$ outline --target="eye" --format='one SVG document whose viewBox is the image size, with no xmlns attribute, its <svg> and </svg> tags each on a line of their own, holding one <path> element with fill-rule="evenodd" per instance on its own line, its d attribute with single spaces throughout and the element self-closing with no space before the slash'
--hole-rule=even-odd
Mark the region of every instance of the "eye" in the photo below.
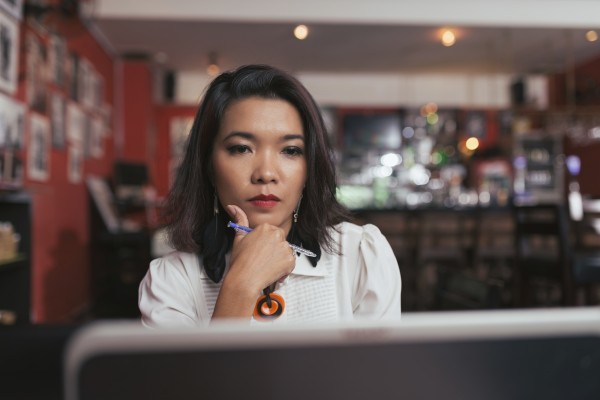
<svg viewBox="0 0 600 400">
<path fill-rule="evenodd" d="M 248 146 L 239 144 L 235 144 L 237 145 L 234 145 L 227 147 L 228 152 L 231 154 L 241 154 L 250 152 L 250 148 Z"/>
<path fill-rule="evenodd" d="M 299 156 L 304 154 L 304 152 L 302 148 L 295 146 L 289 146 L 283 149 L 283 153 L 290 156 Z"/>
</svg>

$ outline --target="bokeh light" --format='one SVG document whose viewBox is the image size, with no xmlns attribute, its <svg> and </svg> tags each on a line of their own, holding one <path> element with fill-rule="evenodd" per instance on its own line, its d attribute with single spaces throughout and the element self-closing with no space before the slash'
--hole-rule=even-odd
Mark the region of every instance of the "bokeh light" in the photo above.
<svg viewBox="0 0 600 400">
<path fill-rule="evenodd" d="M 302 40 L 306 39 L 309 33 L 309 30 L 307 26 L 302 24 L 297 26 L 296 26 L 294 30 L 294 35 L 298 40 Z"/>
</svg>

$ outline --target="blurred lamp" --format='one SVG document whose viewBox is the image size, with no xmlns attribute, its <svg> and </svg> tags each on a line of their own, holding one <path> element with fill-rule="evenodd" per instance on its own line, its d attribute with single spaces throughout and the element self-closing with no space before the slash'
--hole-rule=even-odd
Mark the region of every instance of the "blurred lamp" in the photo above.
<svg viewBox="0 0 600 400">
<path fill-rule="evenodd" d="M 209 53 L 207 70 L 206 70 L 208 75 L 212 77 L 212 76 L 216 76 L 220 71 L 220 69 L 217 62 L 217 56 L 215 52 L 210 52 L 212 53 Z"/>
<path fill-rule="evenodd" d="M 305 25 L 299 25 L 295 27 L 294 32 L 294 36 L 299 40 L 303 40 L 307 38 L 309 31 L 307 26 Z"/>
<path fill-rule="evenodd" d="M 581 168 L 581 162 L 579 157 L 577 156 L 572 155 L 565 158 L 567 159 L 565 160 L 567 168 L 569 172 L 572 176 L 578 176 L 580 172 Z"/>
</svg>

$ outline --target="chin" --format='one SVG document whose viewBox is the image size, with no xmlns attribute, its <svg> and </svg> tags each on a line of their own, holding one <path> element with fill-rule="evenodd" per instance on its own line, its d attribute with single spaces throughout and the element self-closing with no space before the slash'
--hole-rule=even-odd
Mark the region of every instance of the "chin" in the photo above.
<svg viewBox="0 0 600 400">
<path fill-rule="evenodd" d="M 280 226 L 284 225 L 284 222 L 280 219 L 270 215 L 253 215 L 248 217 L 250 227 L 254 227 L 261 224 L 268 224 L 276 226 Z"/>
</svg>

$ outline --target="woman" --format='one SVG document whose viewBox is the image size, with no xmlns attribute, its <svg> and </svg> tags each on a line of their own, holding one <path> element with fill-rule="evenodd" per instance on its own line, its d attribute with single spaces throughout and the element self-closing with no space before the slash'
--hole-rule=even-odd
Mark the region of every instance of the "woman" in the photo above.
<svg viewBox="0 0 600 400">
<path fill-rule="evenodd" d="M 185 155 L 166 203 L 166 217 L 169 236 L 176 252 L 153 261 L 140 286 L 139 302 L 143 323 L 154 326 L 201 325 L 218 318 L 236 318 L 279 322 L 336 321 L 357 318 L 399 318 L 401 284 L 398 265 L 389 244 L 373 224 L 362 227 L 347 222 L 349 213 L 335 199 L 335 172 L 331 148 L 318 107 L 306 89 L 293 76 L 269 66 L 251 65 L 221 74 L 209 86 L 195 118 Z M 228 228 L 229 221 L 238 225 L 237 229 Z"/>
</svg>

